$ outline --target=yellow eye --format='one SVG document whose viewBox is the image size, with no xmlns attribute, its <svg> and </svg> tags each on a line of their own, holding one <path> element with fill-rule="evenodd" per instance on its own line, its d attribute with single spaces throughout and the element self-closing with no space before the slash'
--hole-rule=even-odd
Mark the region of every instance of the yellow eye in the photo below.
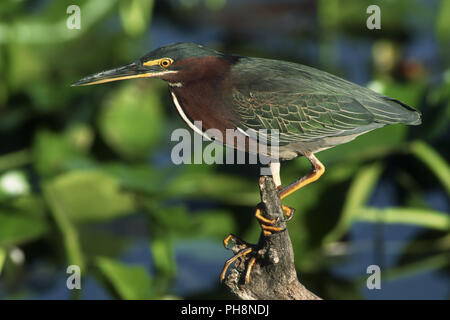
<svg viewBox="0 0 450 320">
<path fill-rule="evenodd" d="M 168 58 L 163 58 L 165 59 L 161 59 L 160 62 L 160 66 L 165 68 L 169 67 L 172 63 L 172 59 Z"/>
</svg>

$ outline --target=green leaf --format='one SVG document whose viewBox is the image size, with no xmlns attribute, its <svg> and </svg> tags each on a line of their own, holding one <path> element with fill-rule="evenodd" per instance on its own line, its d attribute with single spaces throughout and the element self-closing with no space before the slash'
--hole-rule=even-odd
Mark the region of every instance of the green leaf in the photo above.
<svg viewBox="0 0 450 320">
<path fill-rule="evenodd" d="M 426 228 L 430 228 L 438 230 L 446 231 L 450 230 L 450 215 L 440 212 L 427 209 L 415 208 L 393 208 L 381 209 L 366 207 L 355 210 L 354 220 L 358 221 L 379 223 L 400 224 L 405 224 L 414 225 Z"/>
<path fill-rule="evenodd" d="M 98 171 L 84 171 L 80 170 L 63 174 L 46 184 L 46 196 L 50 196 L 54 199 L 52 209 L 56 209 L 67 217 L 73 223 L 82 223 L 98 221 L 110 219 L 132 213 L 134 209 L 134 198 L 129 194 L 120 190 L 119 182 L 113 177 Z"/>
<path fill-rule="evenodd" d="M 378 162 L 370 165 L 362 167 L 352 182 L 352 183 L 347 194 L 346 200 L 342 211 L 340 219 L 335 227 L 324 239 L 324 243 L 335 241 L 344 235 L 350 227 L 359 209 L 365 205 L 377 183 L 382 172 L 382 167 Z"/>
<path fill-rule="evenodd" d="M 236 229 L 232 215 L 225 211 L 215 210 L 209 210 L 189 213 L 185 207 L 179 206 L 174 206 L 170 207 L 166 207 L 150 212 L 152 231 L 151 230 L 152 237 L 150 245 L 154 263 L 160 277 L 173 278 L 176 273 L 176 263 L 174 253 L 174 239 L 181 239 L 184 241 L 193 237 L 199 237 L 203 238 L 208 237 L 218 238 L 222 239 L 224 235 L 235 231 Z"/>
<path fill-rule="evenodd" d="M 65 161 L 76 154 L 75 150 L 69 145 L 66 142 L 60 135 L 47 131 L 40 131 L 36 136 L 33 146 L 33 163 L 38 172 L 44 175 L 50 175 L 62 171 Z"/>
<path fill-rule="evenodd" d="M 164 115 L 162 111 L 162 104 L 156 91 L 149 87 L 145 86 L 143 87 L 137 86 L 133 83 L 128 83 L 114 90 L 108 98 L 99 118 L 99 124 L 101 133 L 107 144 L 122 156 L 133 159 L 140 158 L 144 158 L 159 141 L 162 135 L 164 122 Z"/>
<path fill-rule="evenodd" d="M 164 190 L 167 178 L 172 174 L 173 168 L 169 168 L 168 170 L 164 170 L 146 165 L 128 165 L 121 163 L 114 163 L 104 166 L 104 169 L 118 180 L 123 188 L 131 191 L 155 194 L 160 193 Z"/>
<path fill-rule="evenodd" d="M 415 275 L 436 270 L 441 270 L 445 267 L 449 265 L 449 257 L 448 253 L 440 253 L 442 254 L 437 254 L 430 257 L 423 258 L 418 261 L 413 262 L 403 265 L 391 268 L 381 273 L 384 281 L 391 281 L 396 280 L 407 277 L 411 277 Z"/>
<path fill-rule="evenodd" d="M 393 281 L 401 279 L 406 277 L 410 277 L 427 272 L 442 270 L 444 268 L 449 265 L 449 257 L 448 253 L 442 253 L 440 254 L 435 254 L 430 257 L 426 257 L 416 261 L 402 265 L 393 267 L 386 270 L 382 271 L 382 277 L 383 281 Z M 357 278 L 355 282 L 361 285 L 366 284 L 367 280 L 367 276 Z"/>
<path fill-rule="evenodd" d="M 7 252 L 8 251 L 4 248 L 0 247 L 0 276 L 1 276 L 4 264 L 6 260 Z"/>
<path fill-rule="evenodd" d="M 68 261 L 72 264 L 78 265 L 82 268 L 84 264 L 84 258 L 80 243 L 78 231 L 76 227 L 78 223 L 96 221 L 115 218 L 131 212 L 134 208 L 134 203 L 131 196 L 119 190 L 118 182 L 112 177 L 101 172 L 91 171 L 74 171 L 59 176 L 51 181 L 46 183 L 43 188 L 45 197 L 50 207 L 56 223 L 63 236 L 64 244 L 68 258 Z"/>
<path fill-rule="evenodd" d="M 140 266 L 134 266 L 126 265 L 115 260 L 103 257 L 98 257 L 95 262 L 96 265 L 107 280 L 109 284 L 113 287 L 119 298 L 129 300 L 136 300 L 151 299 L 155 297 L 152 291 L 152 282 L 150 277 L 144 267 Z"/>
<path fill-rule="evenodd" d="M 239 205 L 248 205 L 253 206 L 260 202 L 259 197 L 257 183 L 240 177 L 227 174 L 223 174 L 208 170 L 207 166 L 194 165 L 188 168 L 181 174 L 171 181 L 166 191 L 168 196 L 185 197 L 208 199 L 213 199 L 225 203 Z"/>
<path fill-rule="evenodd" d="M 118 1 L 116 0 L 103 1 L 89 0 L 76 3 L 81 6 L 82 14 L 82 21 L 81 30 L 67 29 L 66 24 L 68 15 L 65 14 L 67 7 L 73 2 L 67 1 L 57 1 L 51 2 L 45 5 L 45 10 L 40 11 L 38 15 L 32 15 L 28 14 L 17 17 L 10 23 L 7 21 L 0 23 L 0 44 L 7 44 L 11 43 L 12 38 L 15 43 L 26 44 L 39 44 L 43 43 L 50 44 L 60 44 L 65 41 L 73 40 L 80 37 L 90 30 L 93 25 L 103 19 L 107 13 L 111 11 Z M 31 47 L 28 51 L 35 51 Z M 25 69 L 25 75 L 29 69 Z M 30 60 L 31 65 L 33 60 Z"/>
<path fill-rule="evenodd" d="M 445 159 L 440 156 L 433 148 L 426 143 L 422 141 L 416 141 L 411 144 L 411 149 L 412 153 L 426 165 L 429 167 L 429 168 L 441 182 L 444 187 L 450 196 L 450 167 L 447 163 Z"/>
<path fill-rule="evenodd" d="M 151 252 L 153 257 L 153 261 L 159 277 L 163 277 L 172 278 L 176 275 L 176 265 L 173 240 L 170 236 L 163 236 L 161 235 L 152 237 L 150 244 Z"/>
<path fill-rule="evenodd" d="M 448 40 L 448 36 L 450 33 L 450 18 L 449 20 L 450 12 L 450 1 L 446 0 L 442 0 L 444 1 L 440 1 L 440 7 L 438 11 L 438 15 L 436 19 L 435 18 L 436 24 L 436 33 L 445 44 Z"/>
<path fill-rule="evenodd" d="M 151 210 L 152 204 L 150 201 L 149 205 L 151 219 L 152 219 L 151 224 L 153 226 L 157 226 L 155 232 L 163 231 L 163 235 L 167 235 L 167 230 L 175 234 L 180 235 L 191 234 L 192 228 L 192 218 L 186 208 L 182 206 L 174 206 L 158 208 L 158 210 Z M 157 235 L 160 236 L 159 232 Z"/>
<path fill-rule="evenodd" d="M 29 163 L 31 159 L 30 154 L 28 150 L 21 150 L 16 152 L 7 154 L 0 156 L 0 172 L 5 171 L 12 169 L 17 168 Z"/>
<path fill-rule="evenodd" d="M 399 100 L 406 104 L 415 108 L 419 106 L 421 99 L 425 92 L 426 86 L 425 82 L 418 81 L 410 82 L 400 82 L 392 80 L 383 80 L 382 84 L 384 88 L 381 93 L 390 97 L 394 97 Z"/>
<path fill-rule="evenodd" d="M 67 262 L 72 265 L 76 265 L 80 267 L 80 269 L 84 269 L 84 256 L 81 248 L 78 231 L 69 217 L 66 212 L 66 208 L 63 203 L 60 203 L 57 192 L 56 193 L 51 183 L 43 184 L 43 191 L 45 199 L 50 207 L 53 218 L 58 228 L 62 235 L 63 243 L 67 257 Z"/>
<path fill-rule="evenodd" d="M 80 239 L 84 254 L 88 259 L 92 257 L 101 256 L 113 257 L 117 256 L 121 254 L 128 248 L 133 244 L 136 239 L 131 236 L 120 235 L 112 232 L 104 230 L 100 230 L 97 228 L 82 228 L 80 231 Z"/>
<path fill-rule="evenodd" d="M 181 238 L 186 237 L 217 237 L 222 238 L 224 234 L 232 232 L 237 228 L 230 212 L 223 210 L 204 210 L 192 212 L 188 212 L 187 208 L 183 206 L 173 206 L 156 208 L 152 208 L 153 203 L 147 203 L 151 220 L 150 224 L 155 230 L 151 233 L 158 237 L 166 236 L 170 233 L 173 237 Z M 158 230 L 164 230 L 162 235 Z"/>
<path fill-rule="evenodd" d="M 232 216 L 231 212 L 216 210 L 206 210 L 204 211 L 195 212 L 192 217 L 195 233 L 204 237 L 209 237 L 218 238 L 222 239 L 224 235 L 235 232 L 237 229 L 237 227 Z"/>
<path fill-rule="evenodd" d="M 124 1 L 120 1 L 119 11 L 122 24 L 125 31 L 128 35 L 133 36 L 138 36 L 144 33 L 147 29 L 147 27 L 150 22 L 151 15 L 154 3 L 154 0 L 128 0 Z"/>
<path fill-rule="evenodd" d="M 41 200 L 30 196 L 26 196 L 9 203 L 8 209 L 4 208 L 0 209 L 0 246 L 13 245 L 18 245 L 33 240 L 42 236 L 50 229 L 44 212 L 44 206 Z"/>
<path fill-rule="evenodd" d="M 28 87 L 35 87 L 30 84 L 37 84 L 42 83 L 41 79 L 45 77 L 45 63 L 36 51 L 30 48 L 24 49 L 24 47 L 17 45 L 14 41 L 8 46 L 6 47 L 11 58 L 8 63 L 8 72 L 6 73 L 9 86 L 10 86 L 13 92 L 21 89 L 21 88 L 25 89 Z"/>
<path fill-rule="evenodd" d="M 80 130 L 74 127 L 61 134 L 44 130 L 40 131 L 36 136 L 33 146 L 33 164 L 39 173 L 45 176 L 50 176 L 61 172 L 69 168 L 78 167 L 80 163 L 89 164 L 91 160 L 90 161 L 86 155 L 86 144 L 91 143 L 83 141 L 92 139 L 90 130 L 86 128 Z"/>
<path fill-rule="evenodd" d="M 48 231 L 48 225 L 45 220 L 39 219 L 30 219 L 27 215 L 21 214 L 12 214 L 8 213 L 0 212 L 0 245 L 17 245 L 32 240 L 41 236 Z"/>
</svg>

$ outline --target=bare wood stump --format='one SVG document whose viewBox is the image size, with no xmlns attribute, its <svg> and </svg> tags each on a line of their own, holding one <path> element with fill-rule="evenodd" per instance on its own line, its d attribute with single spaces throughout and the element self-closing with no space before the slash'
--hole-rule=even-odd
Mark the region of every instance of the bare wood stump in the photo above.
<svg viewBox="0 0 450 320">
<path fill-rule="evenodd" d="M 298 279 L 294 264 L 294 257 L 292 245 L 285 222 L 280 200 L 274 183 L 272 177 L 266 176 L 262 176 L 259 181 L 262 204 L 262 214 L 265 218 L 278 220 L 275 226 L 282 227 L 284 231 L 267 236 L 261 235 L 254 251 L 248 255 L 242 257 L 238 259 L 233 267 L 231 267 L 224 283 L 231 291 L 235 295 L 240 298 L 246 300 L 319 300 L 321 299 L 303 286 Z M 250 274 L 251 278 L 248 284 L 245 283 L 245 278 L 248 262 L 252 257 L 256 257 L 256 261 Z M 237 244 L 232 249 L 235 254 L 244 248 Z"/>
</svg>

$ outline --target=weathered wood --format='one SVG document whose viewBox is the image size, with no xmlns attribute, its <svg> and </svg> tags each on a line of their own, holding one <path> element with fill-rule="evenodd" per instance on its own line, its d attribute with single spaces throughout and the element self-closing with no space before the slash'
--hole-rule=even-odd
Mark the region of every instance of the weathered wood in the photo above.
<svg viewBox="0 0 450 320">
<path fill-rule="evenodd" d="M 235 264 L 230 270 L 224 282 L 227 287 L 238 297 L 245 300 L 266 299 L 293 300 L 320 300 L 320 298 L 305 288 L 298 280 L 294 264 L 294 257 L 292 245 L 285 222 L 280 200 L 274 183 L 271 176 L 262 176 L 259 181 L 262 204 L 262 214 L 265 218 L 278 220 L 275 226 L 285 229 L 284 231 L 267 236 L 261 235 L 258 243 L 252 253 L 238 259 Z M 246 285 L 245 278 L 248 262 L 253 257 L 257 257 L 250 275 L 250 282 Z M 243 247 L 238 244 L 232 248 L 235 253 L 239 252 Z"/>
</svg>

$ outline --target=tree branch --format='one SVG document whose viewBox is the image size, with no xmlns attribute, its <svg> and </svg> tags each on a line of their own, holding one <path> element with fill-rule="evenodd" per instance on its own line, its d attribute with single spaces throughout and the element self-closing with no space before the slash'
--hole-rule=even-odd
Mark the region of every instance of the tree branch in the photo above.
<svg viewBox="0 0 450 320">
<path fill-rule="evenodd" d="M 295 300 L 320 300 L 320 298 L 305 288 L 298 280 L 294 264 L 294 257 L 292 245 L 286 226 L 280 200 L 275 186 L 272 177 L 266 176 L 262 176 L 259 181 L 262 204 L 262 214 L 266 219 L 277 219 L 276 227 L 281 227 L 285 230 L 265 237 L 261 232 L 260 239 L 253 252 L 238 259 L 230 271 L 224 282 L 227 287 L 238 297 L 245 300 L 266 299 Z M 250 274 L 250 282 L 246 285 L 245 278 L 248 265 L 253 256 L 256 259 Z M 244 248 L 241 244 L 237 243 L 232 249 L 235 254 Z"/>
</svg>

